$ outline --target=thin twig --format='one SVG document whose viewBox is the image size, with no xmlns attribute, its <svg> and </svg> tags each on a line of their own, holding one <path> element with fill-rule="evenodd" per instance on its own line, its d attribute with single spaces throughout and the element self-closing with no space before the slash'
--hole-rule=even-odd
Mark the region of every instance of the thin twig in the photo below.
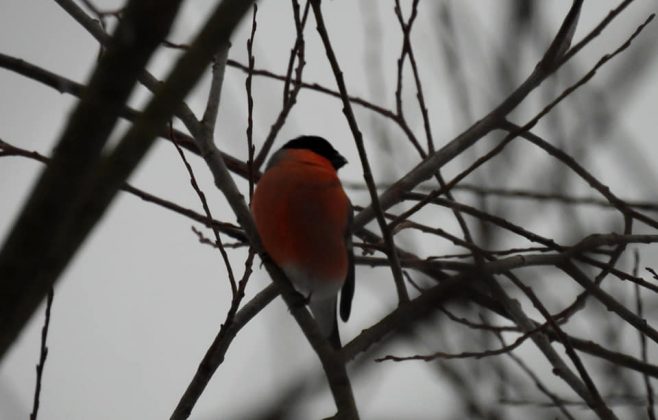
<svg viewBox="0 0 658 420">
<path fill-rule="evenodd" d="M 247 51 L 249 66 L 249 70 L 245 81 L 245 85 L 247 97 L 247 127 L 246 131 L 247 139 L 247 153 L 248 157 L 247 161 L 248 175 L 248 188 L 250 201 L 253 195 L 254 187 L 254 171 L 255 167 L 254 162 L 253 125 L 253 105 L 254 103 L 252 93 L 252 81 L 255 58 L 253 54 L 253 44 L 255 37 L 257 26 L 257 4 L 254 3 L 253 8 L 251 33 L 249 38 L 247 41 Z"/>
<path fill-rule="evenodd" d="M 441 352 L 435 352 L 429 355 L 395 356 L 389 355 L 375 359 L 376 362 L 391 361 L 396 362 L 418 360 L 428 362 L 440 359 L 446 360 L 455 359 L 473 358 L 478 359 L 510 353 L 515 349 L 520 346 L 529 338 L 534 334 L 542 330 L 548 326 L 548 324 L 542 324 L 536 328 L 526 332 L 520 336 L 512 343 L 497 349 L 474 352 L 449 353 Z"/>
<path fill-rule="evenodd" d="M 654 404 L 654 393 L 652 384 L 648 375 L 645 373 L 642 375 L 646 391 L 647 399 L 647 407 L 646 407 L 648 418 L 652 420 L 656 419 Z M 636 309 L 638 317 L 642 318 L 644 317 L 643 310 L 643 306 L 640 288 L 636 283 L 634 289 L 635 293 Z M 647 353 L 647 341 L 646 337 L 642 332 L 638 332 L 640 342 L 641 354 L 641 358 L 644 363 L 647 363 L 648 358 Z M 636 276 L 638 275 L 640 260 L 639 253 L 636 248 L 634 251 L 634 256 L 633 275 Z"/>
<path fill-rule="evenodd" d="M 214 220 L 204 193 L 199 186 L 192 168 L 187 160 L 181 147 L 176 142 L 172 142 L 185 166 L 190 178 L 190 182 L 201 202 L 206 216 L 210 220 Z M 220 236 L 218 229 L 211 227 L 215 240 L 215 244 L 219 251 L 227 271 L 233 298 L 237 297 L 238 290 L 231 263 Z M 174 126 L 170 122 L 170 127 Z"/>
<path fill-rule="evenodd" d="M 34 394 L 33 407 L 32 411 L 30 415 L 30 420 L 36 420 L 38 413 L 40 403 L 40 399 L 42 380 L 45 364 L 48 354 L 47 339 L 51 315 L 51 311 L 54 294 L 52 286 L 47 295 L 44 322 L 42 329 L 41 336 L 40 358 L 36 368 L 36 382 Z"/>
</svg>

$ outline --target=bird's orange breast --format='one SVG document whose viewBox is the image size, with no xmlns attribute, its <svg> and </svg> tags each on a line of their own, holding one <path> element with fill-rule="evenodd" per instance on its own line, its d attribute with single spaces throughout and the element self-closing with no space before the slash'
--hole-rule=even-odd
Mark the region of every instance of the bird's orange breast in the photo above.
<svg viewBox="0 0 658 420">
<path fill-rule="evenodd" d="M 327 160 L 308 150 L 289 150 L 268 169 L 260 179 L 252 200 L 252 209 L 255 220 L 264 248 L 279 266 L 293 265 L 301 268 L 319 280 L 344 281 L 348 270 L 348 259 L 345 238 L 349 220 L 350 204 L 334 169 Z"/>
</svg>

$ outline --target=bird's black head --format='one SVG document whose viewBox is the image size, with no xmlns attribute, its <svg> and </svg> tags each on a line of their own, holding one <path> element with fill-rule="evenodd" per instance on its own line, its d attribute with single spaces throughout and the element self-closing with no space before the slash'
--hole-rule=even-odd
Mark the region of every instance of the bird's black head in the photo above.
<svg viewBox="0 0 658 420">
<path fill-rule="evenodd" d="M 307 149 L 329 160 L 334 168 L 337 170 L 346 164 L 347 160 L 335 150 L 329 142 L 323 138 L 318 136 L 302 136 L 289 141 L 281 148 L 286 149 Z"/>
</svg>

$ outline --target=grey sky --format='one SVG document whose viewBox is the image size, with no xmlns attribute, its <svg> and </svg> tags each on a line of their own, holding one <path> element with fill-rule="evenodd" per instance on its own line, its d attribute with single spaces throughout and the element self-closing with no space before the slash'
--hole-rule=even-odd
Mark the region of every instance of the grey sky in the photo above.
<svg viewBox="0 0 658 420">
<path fill-rule="evenodd" d="M 40 413 L 42 419 L 167 419 L 224 318 L 231 294 L 217 250 L 199 244 L 186 219 L 122 193 L 57 284 L 48 345 L 50 350 L 45 372 Z M 241 332 L 195 409 L 192 419 L 230 418 L 253 409 L 304 372 L 319 369 L 318 361 L 279 299 Z M 361 3 L 336 0 L 323 2 L 326 20 L 352 95 L 380 100 L 387 108 L 394 108 L 395 61 L 399 54 L 401 38 L 390 1 L 365 0 Z M 0 7 L 0 52 L 18 57 L 80 82 L 85 81 L 97 57 L 97 43 L 52 1 L 2 0 Z M 382 363 L 355 379 L 355 393 L 363 419 L 402 418 L 449 418 L 452 391 L 422 361 L 403 364 Z M 49 155 L 75 101 L 68 96 L 0 68 L 0 140 Z M 475 103 L 474 110 L 477 119 L 501 96 L 487 84 L 486 73 L 498 51 L 506 49 L 500 28 L 506 17 L 491 1 L 449 2 L 466 31 L 459 34 L 471 63 L 482 62 L 465 73 Z M 447 89 L 448 78 L 436 40 L 436 1 L 423 1 L 414 35 L 437 143 L 444 143 L 464 129 Z M 297 106 L 279 136 L 280 141 L 302 134 L 322 134 L 351 162 L 340 173 L 342 180 L 359 181 L 362 173 L 355 147 L 338 100 L 302 90 Z M 43 311 L 39 310 L 0 366 L 0 419 L 26 418 L 31 409 Z M 646 163 L 657 161 L 655 114 L 658 107 L 657 32 L 655 22 L 638 42 L 653 42 L 653 75 L 642 84 L 642 90 L 606 99 L 617 109 L 627 137 L 643 152 Z M 134 185 L 185 206 L 201 209 L 179 156 L 170 144 L 159 141 L 130 181 Z M 294 32 L 288 2 L 261 0 L 255 46 L 256 66 L 284 74 Z M 358 268 L 354 318 L 340 326 L 343 336 L 352 337 L 387 313 L 396 303 L 389 270 Z M 220 148 L 239 157 L 245 157 L 246 103 L 243 72 L 227 68 L 216 140 Z M 41 168 L 39 163 L 20 158 L 0 158 L 0 238 L 4 238 Z M 578 58 L 578 71 L 585 72 L 599 57 L 617 47 L 656 6 L 656 1 L 640 0 Z M 388 180 L 412 168 L 412 153 L 387 154 L 372 123 L 380 118 L 356 109 L 379 180 Z M 282 84 L 257 77 L 254 81 L 255 117 L 254 136 L 259 145 L 279 111 Z M 364 32 L 364 11 L 375 10 L 380 23 L 381 73 L 387 90 L 372 93 L 366 80 L 373 75 L 365 64 L 366 42 L 372 42 Z M 312 19 L 308 17 L 305 80 L 335 86 Z M 604 171 L 611 156 L 632 152 L 614 144 L 594 157 L 594 169 L 614 190 L 655 199 L 657 190 L 627 188 L 625 178 Z M 170 39 L 185 42 L 203 20 L 214 1 L 188 1 Z M 189 156 L 217 219 L 236 221 L 200 159 Z M 576 40 L 598 22 L 617 1 L 586 2 Z M 556 1 L 542 9 L 544 37 L 554 33 L 570 2 Z M 230 57 L 244 63 L 250 18 L 245 20 L 233 39 Z M 306 410 L 316 418 L 332 414 L 333 402 L 326 392 L 308 403 Z M 159 54 L 148 67 L 162 78 L 177 53 L 169 50 Z M 202 110 L 209 80 L 203 80 L 188 101 L 194 111 Z M 257 264 L 247 291 L 250 297 L 270 281 Z M 525 51 L 516 65 L 521 76 L 530 73 L 538 51 Z M 601 71 L 590 84 L 599 89 L 615 76 L 615 61 Z M 423 347 L 397 344 L 383 353 L 407 354 Z M 234 268 L 241 274 L 244 249 L 231 251 Z M 351 190 L 352 201 L 360 205 L 368 204 L 365 193 Z M 531 98 L 532 109 L 519 115 L 533 115 L 546 98 Z M 418 112 L 410 108 L 415 131 L 423 131 Z M 425 352 L 436 350 L 437 342 L 427 339 Z M 142 105 L 146 95 L 139 92 L 132 102 Z M 414 90 L 408 89 L 404 99 L 413 104 Z M 109 1 L 97 4 L 108 9 L 117 5 Z M 451 244 L 441 242 L 440 248 L 451 253 Z M 396 129 L 388 129 L 389 135 L 400 135 Z M 648 164 L 647 177 L 656 173 Z M 445 413 L 446 417 L 436 417 L 427 413 Z M 422 249 L 424 243 L 407 243 Z M 449 335 L 440 343 L 450 345 Z M 451 219 L 446 229 L 456 226 Z"/>
</svg>

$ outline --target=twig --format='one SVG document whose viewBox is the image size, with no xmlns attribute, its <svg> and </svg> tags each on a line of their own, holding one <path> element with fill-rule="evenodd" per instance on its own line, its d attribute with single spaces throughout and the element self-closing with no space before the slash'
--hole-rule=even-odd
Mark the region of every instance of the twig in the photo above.
<svg viewBox="0 0 658 420">
<path fill-rule="evenodd" d="M 448 353 L 442 352 L 437 352 L 427 355 L 418 355 L 399 357 L 401 356 L 392 356 L 390 355 L 375 359 L 376 362 L 391 361 L 398 362 L 405 361 L 418 360 L 428 362 L 440 359 L 446 360 L 455 359 L 473 358 L 478 359 L 509 353 L 518 347 L 534 334 L 542 330 L 548 326 L 548 324 L 542 324 L 534 329 L 526 332 L 517 338 L 512 344 L 506 345 L 498 349 L 475 352 Z"/>
<path fill-rule="evenodd" d="M 402 98 L 403 82 L 403 71 L 405 59 L 410 53 L 410 48 L 409 35 L 412 27 L 417 15 L 418 0 L 414 0 L 409 20 L 405 23 L 400 7 L 399 0 L 396 0 L 394 10 L 403 33 L 403 44 L 401 50 L 400 56 L 397 61 L 396 86 L 395 95 L 396 111 L 393 120 L 397 122 L 400 127 L 403 128 L 408 139 L 423 159 L 427 156 L 427 152 L 424 151 L 416 137 L 408 125 L 403 110 Z"/>
<path fill-rule="evenodd" d="M 494 326 L 488 323 L 477 323 L 456 315 L 447 310 L 445 307 L 439 307 L 440 311 L 453 321 L 459 323 L 468 327 L 472 329 L 488 331 L 492 331 L 497 333 L 507 331 L 520 332 L 518 326 Z"/>
<path fill-rule="evenodd" d="M 658 280 L 658 274 L 653 268 L 649 267 L 645 267 L 646 270 L 650 272 L 655 280 Z"/>
<path fill-rule="evenodd" d="M 646 407 L 648 418 L 651 420 L 655 420 L 656 418 L 654 406 L 654 393 L 652 385 L 648 375 L 645 373 L 642 375 L 646 391 L 647 399 L 647 407 Z M 639 287 L 636 283 L 634 289 L 635 293 L 636 309 L 638 317 L 644 318 L 641 292 Z M 641 354 L 641 359 L 646 364 L 648 359 L 647 354 L 647 341 L 645 336 L 642 332 L 638 332 L 640 342 Z M 637 277 L 639 266 L 639 253 L 636 248 L 634 251 L 634 256 L 633 275 Z"/>
<path fill-rule="evenodd" d="M 434 143 L 431 128 L 429 113 L 425 101 L 418 68 L 415 57 L 410 38 L 412 28 L 418 14 L 418 8 L 419 0 L 414 0 L 412 4 L 409 18 L 405 23 L 402 13 L 399 0 L 396 0 L 394 10 L 403 33 L 403 44 L 401 56 L 398 60 L 398 70 L 396 96 L 396 101 L 398 109 L 398 116 L 403 119 L 401 95 L 402 93 L 402 69 L 405 56 L 409 58 L 413 76 L 416 87 L 416 95 L 421 113 L 427 141 L 427 149 L 429 153 L 434 152 Z"/>
<path fill-rule="evenodd" d="M 30 415 L 30 420 L 36 420 L 37 418 L 40 402 L 40 397 L 43 373 L 47 356 L 48 354 L 47 339 L 49 328 L 52 304 L 54 295 L 52 287 L 47 294 L 46 303 L 44 322 L 41 335 L 40 359 L 36 367 L 36 382 L 34 394 L 33 407 L 32 411 Z"/>
<path fill-rule="evenodd" d="M 254 3 L 253 8 L 251 33 L 249 38 L 247 41 L 247 51 L 249 66 L 249 70 L 245 82 L 247 98 L 247 127 L 246 131 L 247 139 L 247 153 L 248 157 L 247 161 L 248 175 L 248 188 L 250 201 L 253 195 L 254 187 L 254 169 L 256 169 L 254 163 L 253 125 L 253 110 L 252 81 L 253 71 L 255 62 L 255 58 L 253 54 L 253 44 L 255 37 L 257 26 L 257 3 Z"/>
<path fill-rule="evenodd" d="M 190 177 L 190 182 L 201 202 L 206 216 L 210 220 L 214 220 L 204 193 L 199 186 L 191 166 L 185 156 L 183 151 L 177 143 L 173 141 L 173 144 L 182 160 Z M 227 271 L 233 298 L 235 299 L 238 293 L 238 289 L 231 264 L 217 228 L 213 227 L 212 228 L 215 240 L 214 242 L 220 253 L 226 269 Z M 170 123 L 170 128 L 174 126 Z"/>
</svg>

